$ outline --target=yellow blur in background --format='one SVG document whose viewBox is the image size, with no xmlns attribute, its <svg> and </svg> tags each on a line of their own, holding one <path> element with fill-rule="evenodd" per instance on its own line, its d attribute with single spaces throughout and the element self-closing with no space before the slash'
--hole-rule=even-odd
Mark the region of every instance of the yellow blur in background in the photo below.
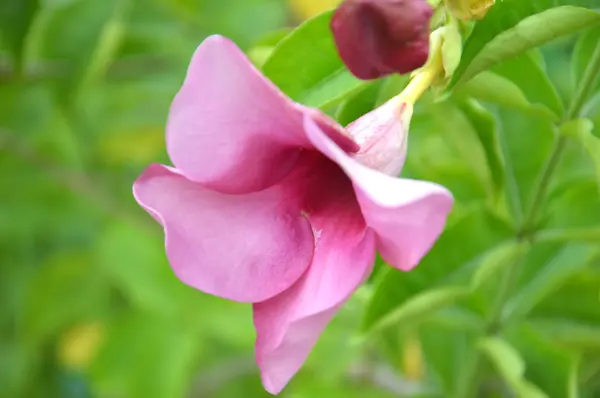
<svg viewBox="0 0 600 398">
<path fill-rule="evenodd" d="M 334 8 L 341 3 L 341 0 L 289 0 L 292 8 L 299 17 L 303 19 L 306 19 L 316 15 L 324 11 Z"/>
</svg>

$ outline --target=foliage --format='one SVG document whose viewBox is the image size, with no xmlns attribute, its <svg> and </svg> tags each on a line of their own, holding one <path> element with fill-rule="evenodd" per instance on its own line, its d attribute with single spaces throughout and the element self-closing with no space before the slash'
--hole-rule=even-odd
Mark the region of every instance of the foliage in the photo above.
<svg viewBox="0 0 600 398">
<path fill-rule="evenodd" d="M 330 11 L 314 16 L 316 2 L 295 0 L 293 9 L 278 0 L 0 0 L 0 262 L 0 335 L 0 397 L 264 397 L 252 356 L 253 332 L 249 308 L 204 295 L 178 282 L 165 260 L 160 229 L 134 204 L 130 191 L 132 181 L 149 162 L 167 162 L 163 140 L 163 128 L 169 103 L 177 90 L 193 50 L 206 35 L 217 32 L 233 38 L 284 92 L 299 102 L 321 108 L 345 124 L 399 93 L 408 78 L 394 76 L 374 82 L 358 81 L 342 66 L 328 29 Z M 282 394 L 291 397 L 468 397 L 473 396 L 600 397 L 600 91 L 600 6 L 596 1 L 502 0 L 466 33 L 460 65 L 446 86 L 418 102 L 411 125 L 410 148 L 404 175 L 442 183 L 452 191 L 457 201 L 445 233 L 416 270 L 407 274 L 378 264 L 378 272 L 335 319 L 300 374 Z"/>
</svg>

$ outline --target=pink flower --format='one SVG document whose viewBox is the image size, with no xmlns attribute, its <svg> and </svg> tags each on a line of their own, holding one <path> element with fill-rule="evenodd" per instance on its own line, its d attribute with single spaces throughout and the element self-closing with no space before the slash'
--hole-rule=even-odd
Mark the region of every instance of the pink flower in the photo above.
<svg viewBox="0 0 600 398">
<path fill-rule="evenodd" d="M 452 195 L 443 187 L 427 182 L 393 178 L 401 170 L 406 149 L 405 127 L 411 108 L 392 101 L 353 123 L 346 130 L 320 112 L 295 103 L 287 98 L 252 65 L 235 45 L 225 38 L 214 36 L 207 39 L 195 52 L 182 88 L 173 102 L 167 128 L 167 148 L 174 167 L 155 164 L 148 167 L 134 184 L 135 199 L 164 227 L 167 256 L 175 273 L 183 282 L 204 292 L 235 301 L 252 303 L 257 334 L 256 357 L 265 389 L 274 394 L 279 393 L 302 365 L 323 330 L 336 312 L 371 272 L 377 248 L 386 261 L 405 272 L 416 266 L 440 234 L 452 205 Z"/>
</svg>

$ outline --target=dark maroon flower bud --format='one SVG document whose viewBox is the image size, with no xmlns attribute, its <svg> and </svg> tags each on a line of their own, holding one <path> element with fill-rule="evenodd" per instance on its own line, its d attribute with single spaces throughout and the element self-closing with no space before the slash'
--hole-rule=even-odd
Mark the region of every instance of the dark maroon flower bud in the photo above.
<svg viewBox="0 0 600 398">
<path fill-rule="evenodd" d="M 429 21 L 434 11 L 425 0 L 346 0 L 335 12 L 331 21 L 331 27 L 335 40 L 339 55 L 351 72 L 360 79 L 367 80 L 394 73 L 404 74 L 423 66 L 427 60 L 429 49 Z"/>
</svg>

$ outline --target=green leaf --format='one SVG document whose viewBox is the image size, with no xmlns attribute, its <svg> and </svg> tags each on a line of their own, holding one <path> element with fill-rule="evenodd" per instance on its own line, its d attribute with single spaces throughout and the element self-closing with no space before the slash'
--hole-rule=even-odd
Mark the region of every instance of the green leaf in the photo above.
<svg viewBox="0 0 600 398">
<path fill-rule="evenodd" d="M 49 59 L 70 60 L 66 68 L 68 77 L 61 82 L 63 100 L 73 101 L 80 90 L 85 89 L 87 85 L 103 75 L 113 58 L 117 50 L 124 32 L 124 21 L 130 6 L 129 1 L 108 0 L 100 2 L 79 1 L 62 7 L 51 10 L 45 25 L 45 31 L 37 33 L 43 36 L 43 55 Z"/>
<path fill-rule="evenodd" d="M 578 381 L 579 355 L 568 351 L 553 344 L 543 336 L 544 331 L 525 324 L 513 328 L 506 333 L 510 342 L 519 350 L 526 364 L 527 369 L 526 374 L 527 379 L 543 389 L 550 397 L 563 398 L 578 398 Z"/>
<path fill-rule="evenodd" d="M 48 338 L 53 337 L 61 330 L 72 323 L 82 321 L 99 316 L 108 305 L 108 284 L 89 264 L 89 260 L 83 253 L 65 253 L 50 259 L 41 269 L 39 273 L 32 279 L 26 301 L 23 317 L 26 338 L 34 342 L 41 342 Z"/>
<path fill-rule="evenodd" d="M 557 117 L 549 109 L 544 106 L 530 102 L 520 87 L 509 79 L 491 71 L 484 71 L 479 74 L 457 88 L 455 94 L 459 96 L 469 96 L 479 100 L 503 106 L 509 108 L 513 108 L 534 116 L 557 120 Z"/>
<path fill-rule="evenodd" d="M 585 31 L 579 38 L 573 51 L 572 62 L 572 78 L 573 78 L 575 88 L 581 82 L 586 68 L 590 61 L 593 53 L 600 39 L 600 25 L 598 25 Z M 600 90 L 600 78 L 596 83 L 595 87 L 592 92 Z"/>
<path fill-rule="evenodd" d="M 595 124 L 589 119 L 577 119 L 567 123 L 561 127 L 561 132 L 566 135 L 573 138 L 582 146 L 593 163 L 596 171 L 596 175 L 599 189 L 600 189 L 600 138 L 596 137 L 592 132 Z"/>
<path fill-rule="evenodd" d="M 545 230 L 541 231 L 536 234 L 536 241 L 541 242 L 555 242 L 559 243 L 580 242 L 585 242 L 595 244 L 600 244 L 600 228 L 595 228 L 581 228 L 563 229 Z"/>
<path fill-rule="evenodd" d="M 484 320 L 476 314 L 467 309 L 456 306 L 444 308 L 439 310 L 424 321 L 424 325 L 447 330 L 467 331 L 478 332 L 484 328 L 485 324 Z"/>
<path fill-rule="evenodd" d="M 266 76 L 270 79 L 285 93 L 296 101 L 312 107 L 324 107 L 338 103 L 345 98 L 361 89 L 370 82 L 356 79 L 345 67 L 338 55 L 329 26 L 332 12 L 328 11 L 309 20 L 304 23 L 277 44 L 271 55 L 265 62 L 262 69 Z"/>
<path fill-rule="evenodd" d="M 380 92 L 375 106 L 379 107 L 388 101 L 402 92 L 406 86 L 410 79 L 410 75 L 400 75 L 394 74 L 383 79 Z"/>
<path fill-rule="evenodd" d="M 507 342 L 499 338 L 490 337 L 482 340 L 478 343 L 478 347 L 487 357 L 499 373 L 517 396 L 524 398 L 536 398 L 549 397 L 538 388 L 524 378 L 525 372 L 525 362 L 517 350 Z"/>
<path fill-rule="evenodd" d="M 524 254 L 529 245 L 513 241 L 504 244 L 500 245 L 487 254 L 478 266 L 471 281 L 471 289 L 475 290 L 483 286 L 486 281 L 493 277 L 506 267 L 515 266 L 515 262 Z"/>
<path fill-rule="evenodd" d="M 91 367 L 91 376 L 95 391 L 104 396 L 121 396 L 135 398 L 183 397 L 191 380 L 194 363 L 200 352 L 199 340 L 184 329 L 170 322 L 165 322 L 164 318 L 146 314 L 133 312 L 124 314 L 111 324 L 108 334 Z"/>
<path fill-rule="evenodd" d="M 493 190 L 493 185 L 487 165 L 486 154 L 478 136 L 478 132 L 458 106 L 453 101 L 446 101 L 436 103 L 422 104 L 416 107 L 411 123 L 410 145 L 412 149 L 402 174 L 408 177 L 438 182 L 452 191 L 458 202 L 469 203 L 479 203 L 481 199 L 487 199 Z"/>
<path fill-rule="evenodd" d="M 22 136 L 31 136 L 49 130 L 51 125 L 53 116 L 55 103 L 52 95 L 52 91 L 49 87 L 39 84 L 27 84 L 16 82 L 14 83 L 0 84 L 0 125 L 5 129 L 13 130 L 10 132 Z"/>
<path fill-rule="evenodd" d="M 494 189 L 494 195 L 498 195 L 503 188 L 504 182 L 504 166 L 500 148 L 498 133 L 494 117 L 476 102 L 471 100 L 460 103 L 460 108 L 468 119 L 477 135 L 485 153 L 487 164 L 493 185 Z"/>
<path fill-rule="evenodd" d="M 497 118 L 502 121 L 500 125 L 500 139 L 503 156 L 505 160 L 506 180 L 506 191 L 514 219 L 520 224 L 523 210 L 529 207 L 529 201 L 534 200 L 532 196 L 541 172 L 545 166 L 549 155 L 553 148 L 556 134 L 554 124 L 549 120 L 538 118 L 531 118 L 519 112 L 507 109 L 499 109 Z"/>
<path fill-rule="evenodd" d="M 458 300 L 467 296 L 469 292 L 469 288 L 459 287 L 441 287 L 427 290 L 412 297 L 374 324 L 370 330 L 376 332 L 382 331 L 388 328 L 400 328 L 408 326 L 413 327 L 418 324 L 421 320 L 426 318 L 440 309 L 448 307 Z"/>
<path fill-rule="evenodd" d="M 458 381 L 468 359 L 474 356 L 475 352 L 476 335 L 467 333 L 462 330 L 448 330 L 437 325 L 430 326 L 420 327 L 420 337 L 423 350 L 427 365 L 432 369 L 438 385 L 440 385 L 443 394 L 438 395 L 444 397 L 459 396 L 455 393 Z"/>
<path fill-rule="evenodd" d="M 178 281 L 164 257 L 162 238 L 159 234 L 150 234 L 140 229 L 121 223 L 108 224 L 106 229 L 102 232 L 96 242 L 95 261 L 98 268 L 122 293 L 135 307 L 141 309 L 170 316 L 183 306 L 182 299 L 189 288 Z"/>
<path fill-rule="evenodd" d="M 443 293 L 438 292 L 433 297 L 453 296 L 456 292 L 444 290 L 450 287 L 441 283 L 447 280 L 454 286 L 467 286 L 471 278 L 473 270 L 478 264 L 485 252 L 498 243 L 511 237 L 512 231 L 503 223 L 482 209 L 473 209 L 447 227 L 445 231 L 432 249 L 416 269 L 409 273 L 401 272 L 390 267 L 382 271 L 374 283 L 374 292 L 365 312 L 363 323 L 363 330 L 369 329 L 389 314 L 409 301 L 414 297 L 430 289 L 441 288 Z M 456 274 L 463 274 L 467 276 L 458 278 Z M 466 246 L 463 242 L 470 242 Z"/>
<path fill-rule="evenodd" d="M 262 67 L 265 61 L 270 57 L 273 50 L 277 43 L 287 36 L 290 32 L 290 28 L 283 28 L 265 35 L 261 39 L 254 43 L 252 47 L 247 51 L 248 56 L 253 62 L 257 67 Z"/>
<path fill-rule="evenodd" d="M 14 67 L 17 72 L 22 72 L 24 54 L 26 46 L 27 36 L 39 7 L 39 0 L 20 0 L 16 1 L 10 0 L 2 0 L 0 3 L 0 41 L 4 43 L 12 54 Z"/>
<path fill-rule="evenodd" d="M 336 118 L 341 125 L 347 125 L 375 108 L 376 102 L 380 93 L 381 85 L 381 81 L 374 84 L 367 86 L 367 88 L 356 94 L 341 104 L 337 111 Z"/>
<path fill-rule="evenodd" d="M 462 59 L 452 81 L 451 86 L 459 85 L 467 81 L 479 73 L 504 60 L 518 55 L 560 37 L 600 22 L 600 14 L 590 9 L 582 8 L 598 6 L 594 0 L 541 0 L 535 1 L 505 0 L 496 3 L 483 20 L 478 23 L 465 43 Z"/>
<path fill-rule="evenodd" d="M 551 294 L 549 294 L 532 309 L 530 313 L 530 319 L 559 319 L 584 325 L 592 326 L 596 328 L 600 326 L 600 314 L 598 307 L 600 288 L 600 274 L 598 266 L 598 257 L 593 262 L 588 261 L 585 267 L 578 266 L 575 262 L 572 267 L 577 269 L 561 281 L 560 285 L 553 288 Z M 574 261 L 578 261 L 577 257 Z"/>
<path fill-rule="evenodd" d="M 584 353 L 592 351 L 600 351 L 600 325 L 593 325 L 561 317 L 549 318 L 540 318 L 534 317 L 528 321 L 528 324 L 546 338 L 560 346 L 580 352 Z"/>
<path fill-rule="evenodd" d="M 582 244 L 570 244 L 562 248 L 541 267 L 537 270 L 533 276 L 528 278 L 525 283 L 519 290 L 507 303 L 502 312 L 502 319 L 506 319 L 515 317 L 520 318 L 525 316 L 535 307 L 568 280 L 572 275 L 588 266 L 589 262 L 595 255 L 593 248 Z M 533 257 L 529 257 L 530 262 Z"/>
<path fill-rule="evenodd" d="M 555 120 L 559 119 L 564 113 L 564 106 L 556 89 L 544 70 L 535 59 L 536 55 L 540 53 L 532 50 L 526 53 L 495 65 L 491 70 L 510 80 L 518 86 L 520 90 L 524 93 L 529 102 L 536 105 L 542 105 L 552 111 Z"/>
<path fill-rule="evenodd" d="M 600 223 L 600 200 L 598 200 L 598 186 L 597 181 L 590 179 L 578 181 L 566 182 L 553 191 L 546 203 L 544 210 L 544 218 L 542 226 L 548 229 L 569 229 L 596 228 Z M 577 206 L 572 205 L 577 202 Z"/>
</svg>

